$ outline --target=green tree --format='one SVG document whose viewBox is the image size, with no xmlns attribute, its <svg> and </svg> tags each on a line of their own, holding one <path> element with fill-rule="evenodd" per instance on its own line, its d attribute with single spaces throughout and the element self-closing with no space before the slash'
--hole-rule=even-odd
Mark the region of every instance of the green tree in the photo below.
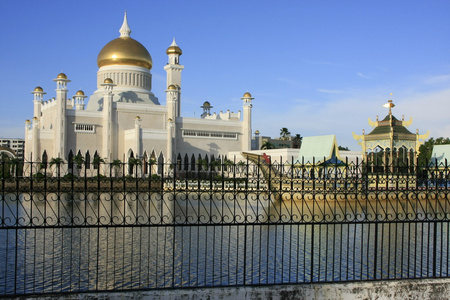
<svg viewBox="0 0 450 300">
<path fill-rule="evenodd" d="M 117 159 L 113 160 L 110 164 L 110 166 L 114 171 L 114 177 L 117 177 L 119 173 L 120 168 L 122 164 L 121 160 Z"/>
<path fill-rule="evenodd" d="M 274 149 L 275 149 L 275 145 L 269 142 L 270 141 L 265 141 L 261 146 L 261 150 Z"/>
<path fill-rule="evenodd" d="M 296 134 L 293 139 L 293 148 L 300 148 L 301 146 L 303 137 L 299 134 Z"/>
<path fill-rule="evenodd" d="M 434 145 L 437 145 L 450 144 L 450 138 L 439 137 L 438 139 L 431 138 L 426 141 L 419 147 L 419 151 L 418 160 L 419 165 L 424 165 L 430 161 Z"/>
<path fill-rule="evenodd" d="M 56 167 L 58 179 L 60 176 L 60 167 L 62 163 L 63 165 L 64 161 L 62 158 L 58 157 L 56 158 L 52 158 L 49 163 L 50 168 L 55 165 Z"/>
<path fill-rule="evenodd" d="M 284 127 L 280 129 L 280 139 L 283 140 L 289 140 L 291 135 L 291 134 L 287 128 Z"/>
</svg>

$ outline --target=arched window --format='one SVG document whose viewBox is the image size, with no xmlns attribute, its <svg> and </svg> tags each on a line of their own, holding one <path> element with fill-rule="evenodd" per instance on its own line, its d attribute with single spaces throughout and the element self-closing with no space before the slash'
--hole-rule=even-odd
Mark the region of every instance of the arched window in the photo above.
<svg viewBox="0 0 450 300">
<path fill-rule="evenodd" d="M 85 158 L 85 167 L 86 169 L 90 169 L 90 156 L 89 149 L 86 153 Z"/>
<path fill-rule="evenodd" d="M 70 150 L 68 157 L 68 167 L 69 169 L 73 169 L 73 155 L 74 157 L 72 150 Z"/>
<path fill-rule="evenodd" d="M 99 166 L 101 162 L 101 159 L 97 152 L 98 151 L 95 151 L 93 161 L 94 168 L 95 170 L 99 169 Z"/>
<path fill-rule="evenodd" d="M 47 168 L 47 166 L 48 158 L 47 153 L 45 149 L 42 155 L 42 162 L 43 168 Z"/>
<path fill-rule="evenodd" d="M 134 173 L 134 154 L 132 150 L 131 150 L 128 161 L 128 174 L 131 175 Z"/>
<path fill-rule="evenodd" d="M 148 172 L 148 156 L 146 151 L 145 150 L 143 157 L 143 170 L 144 174 L 146 174 L 147 176 Z"/>
</svg>

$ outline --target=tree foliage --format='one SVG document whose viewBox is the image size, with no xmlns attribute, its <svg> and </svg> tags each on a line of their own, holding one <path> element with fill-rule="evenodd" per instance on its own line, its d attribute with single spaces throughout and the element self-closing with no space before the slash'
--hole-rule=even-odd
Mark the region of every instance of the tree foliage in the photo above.
<svg viewBox="0 0 450 300">
<path fill-rule="evenodd" d="M 423 165 L 429 162 L 430 161 L 434 145 L 437 145 L 450 144 L 450 138 L 439 137 L 438 139 L 431 138 L 426 141 L 419 147 L 419 151 L 418 160 L 419 164 Z"/>
<path fill-rule="evenodd" d="M 283 140 L 289 140 L 291 135 L 290 131 L 286 128 L 284 127 L 280 129 L 280 139 Z"/>
</svg>

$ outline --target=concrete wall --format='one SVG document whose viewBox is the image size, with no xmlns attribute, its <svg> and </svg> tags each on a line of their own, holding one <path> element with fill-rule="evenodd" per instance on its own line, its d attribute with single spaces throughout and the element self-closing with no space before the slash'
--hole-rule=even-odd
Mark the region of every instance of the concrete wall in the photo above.
<svg viewBox="0 0 450 300">
<path fill-rule="evenodd" d="M 251 300 L 262 299 L 283 300 L 306 299 L 332 300 L 347 299 L 375 299 L 379 300 L 388 299 L 403 299 L 401 300 L 428 299 L 438 300 L 443 299 L 450 299 L 450 279 L 422 279 L 418 280 L 383 281 L 371 282 L 328 284 L 279 285 L 275 286 L 215 288 L 168 290 L 163 290 L 144 292 L 91 293 L 87 294 L 59 295 L 54 295 L 46 297 L 27 297 L 27 299 L 100 299 L 104 300 L 111 299 L 140 299 L 144 300 L 165 299 L 173 300 L 177 299 L 190 300 L 206 299 L 210 300 L 241 299 L 247 299 Z"/>
</svg>

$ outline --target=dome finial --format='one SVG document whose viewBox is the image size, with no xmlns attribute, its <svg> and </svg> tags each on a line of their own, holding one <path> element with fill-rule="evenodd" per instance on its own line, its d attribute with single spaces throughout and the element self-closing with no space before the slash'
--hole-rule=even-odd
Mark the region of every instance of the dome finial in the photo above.
<svg viewBox="0 0 450 300">
<path fill-rule="evenodd" d="M 125 10 L 123 25 L 122 23 L 122 25 L 119 31 L 120 33 L 120 37 L 130 37 L 131 30 L 128 24 L 127 19 L 127 14 Z"/>
</svg>

